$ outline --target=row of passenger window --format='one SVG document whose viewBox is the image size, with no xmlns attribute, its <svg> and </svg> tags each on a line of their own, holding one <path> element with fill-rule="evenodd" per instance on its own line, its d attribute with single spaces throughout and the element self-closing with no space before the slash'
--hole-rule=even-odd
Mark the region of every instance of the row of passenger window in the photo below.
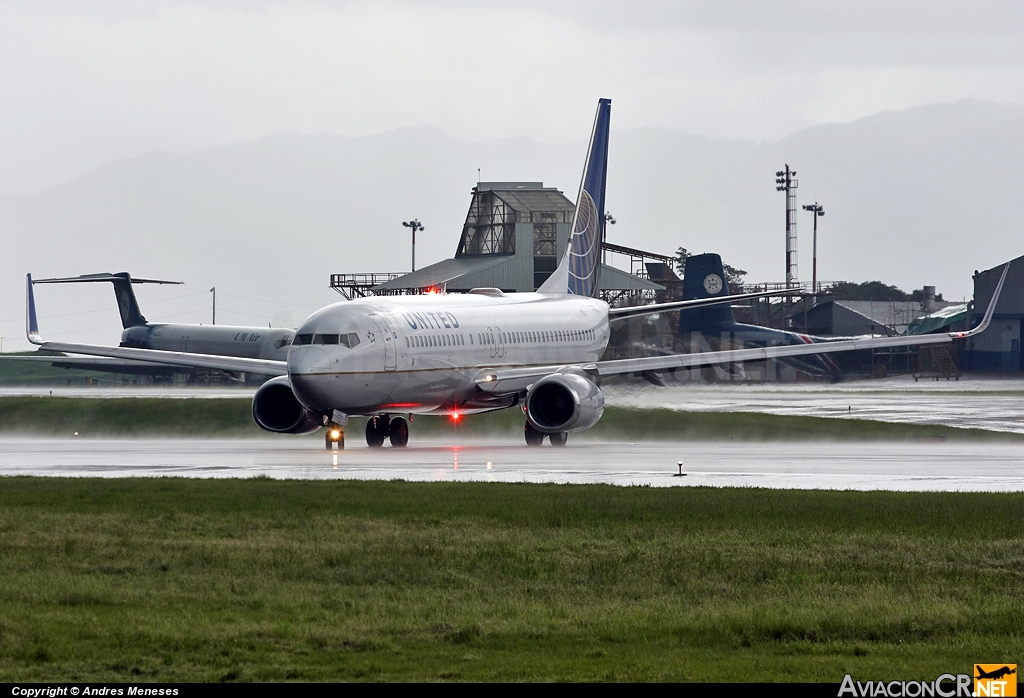
<svg viewBox="0 0 1024 698">
<path fill-rule="evenodd" d="M 340 345 L 351 348 L 356 347 L 360 342 L 358 335 L 356 333 L 338 334 L 323 334 L 319 333 L 313 334 L 301 333 L 303 334 L 296 334 L 294 339 L 293 344 L 297 346 L 308 345 Z"/>
<path fill-rule="evenodd" d="M 516 344 L 585 341 L 594 340 L 596 336 L 595 330 L 564 330 L 560 331 L 530 331 L 500 332 L 500 340 L 505 344 Z M 466 346 L 465 337 L 461 334 L 420 335 L 404 338 L 406 348 L 413 348 L 447 346 Z M 490 345 L 495 344 L 495 333 L 491 332 L 477 333 L 476 343 L 480 345 Z M 472 335 L 470 335 L 470 345 L 474 344 Z"/>
<path fill-rule="evenodd" d="M 465 346 L 465 337 L 460 334 L 443 334 L 441 335 L 420 335 L 411 337 L 405 336 L 405 344 L 407 348 L 433 347 L 442 346 Z"/>
<path fill-rule="evenodd" d="M 594 340 L 596 335 L 594 330 L 556 330 L 554 331 L 517 331 L 501 333 L 504 344 L 520 344 L 559 343 Z M 480 335 L 482 343 L 494 343 L 493 333 L 485 333 Z"/>
</svg>

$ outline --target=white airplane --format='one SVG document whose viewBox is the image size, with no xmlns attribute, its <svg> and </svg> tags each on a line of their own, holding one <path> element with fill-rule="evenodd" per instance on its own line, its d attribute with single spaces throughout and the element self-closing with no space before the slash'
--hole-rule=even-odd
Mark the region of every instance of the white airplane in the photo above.
<svg viewBox="0 0 1024 698">
<path fill-rule="evenodd" d="M 828 343 L 600 361 L 609 337 L 609 322 L 625 317 L 724 303 L 771 294 L 745 294 L 616 309 L 596 298 L 604 201 L 611 100 L 599 101 L 574 217 L 571 240 L 557 271 L 534 293 L 506 294 L 496 289 L 477 289 L 467 294 L 364 298 L 330 305 L 309 316 L 299 327 L 285 362 L 156 350 L 45 342 L 38 332 L 31 282 L 28 286 L 27 329 L 29 340 L 43 349 L 277 376 L 260 387 L 251 403 L 254 421 L 265 430 L 281 433 L 308 433 L 326 425 L 328 447 L 342 442 L 349 415 L 367 415 L 366 441 L 376 448 L 389 438 L 393 447 L 404 447 L 408 440 L 408 424 L 403 414 L 447 414 L 453 416 L 523 406 L 526 443 L 539 446 L 546 436 L 552 445 L 564 445 L 570 432 L 585 430 L 599 422 L 605 406 L 599 383 L 604 376 L 646 372 L 650 374 L 677 369 L 851 350 L 944 343 L 980 333 L 988 326 L 1006 275 L 1005 268 L 982 322 L 970 332 L 844 340 Z"/>
<path fill-rule="evenodd" d="M 40 279 L 30 279 L 30 284 L 112 283 L 123 328 L 119 346 L 125 347 L 274 360 L 285 362 L 295 331 L 285 328 L 175 323 L 151 323 L 143 316 L 133 289 L 133 284 L 179 284 L 183 282 L 133 277 L 126 272 L 90 274 L 75 277 Z M 71 368 L 127 374 L 153 374 L 177 368 L 166 364 L 105 357 L 30 356 L 4 356 L 3 360 L 47 363 L 60 368 Z M 231 371 L 226 373 L 232 380 L 245 381 L 244 372 Z"/>
</svg>

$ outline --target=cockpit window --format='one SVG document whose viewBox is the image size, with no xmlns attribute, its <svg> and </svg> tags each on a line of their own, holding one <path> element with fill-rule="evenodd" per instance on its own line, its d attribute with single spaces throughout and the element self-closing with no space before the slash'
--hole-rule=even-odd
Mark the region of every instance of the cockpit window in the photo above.
<svg viewBox="0 0 1024 698">
<path fill-rule="evenodd" d="M 307 345 L 340 345 L 351 348 L 355 347 L 360 344 L 360 339 L 356 333 L 339 334 L 315 333 L 315 334 L 306 333 L 295 334 L 292 344 L 296 346 Z"/>
</svg>

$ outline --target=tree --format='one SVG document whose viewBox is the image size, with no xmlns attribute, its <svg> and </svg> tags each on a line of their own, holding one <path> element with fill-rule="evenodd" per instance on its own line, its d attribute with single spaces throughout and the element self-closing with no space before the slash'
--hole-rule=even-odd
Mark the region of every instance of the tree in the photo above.
<svg viewBox="0 0 1024 698">
<path fill-rule="evenodd" d="M 691 254 L 683 247 L 678 247 L 675 258 L 675 270 L 679 276 L 684 276 L 686 260 Z"/>
<path fill-rule="evenodd" d="M 848 282 L 839 282 L 832 287 L 831 292 L 836 298 L 854 301 L 908 301 L 908 294 L 894 286 L 883 284 L 880 280 L 860 283 Z"/>
</svg>

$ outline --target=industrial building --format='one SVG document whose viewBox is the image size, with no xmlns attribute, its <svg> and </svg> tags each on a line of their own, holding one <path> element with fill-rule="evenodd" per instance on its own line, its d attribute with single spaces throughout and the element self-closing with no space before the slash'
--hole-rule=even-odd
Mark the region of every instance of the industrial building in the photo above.
<svg viewBox="0 0 1024 698">
<path fill-rule="evenodd" d="M 805 319 L 799 312 L 791 316 L 791 327 L 812 335 L 825 336 L 846 336 L 875 335 L 896 336 L 906 334 L 915 320 L 941 309 L 959 304 L 946 302 L 888 301 L 858 301 L 826 299 L 807 310 Z"/>
<path fill-rule="evenodd" d="M 472 198 L 454 257 L 405 274 L 333 274 L 330 285 L 347 297 L 420 293 L 432 288 L 442 289 L 446 292 L 466 292 L 474 288 L 497 288 L 507 292 L 531 292 L 536 290 L 556 268 L 568 245 L 575 206 L 561 191 L 538 182 L 480 182 L 472 191 Z M 665 291 L 665 286 L 602 263 L 599 274 L 599 285 L 606 296 L 619 297 L 632 294 L 652 294 Z"/>
<path fill-rule="evenodd" d="M 348 298 L 370 295 L 418 294 L 434 289 L 450 293 L 466 292 L 474 288 L 496 288 L 506 292 L 534 292 L 556 268 L 568 245 L 575 206 L 561 191 L 538 182 L 480 182 L 472 190 L 471 200 L 454 256 L 409 273 L 332 274 L 330 286 Z M 775 325 L 758 316 L 778 314 L 785 329 L 821 336 L 896 335 L 965 329 L 980 321 L 1004 265 L 975 274 L 975 305 L 935 302 L 933 288 L 926 287 L 923 302 L 881 301 L 850 301 L 825 297 L 810 305 L 817 292 L 794 288 L 794 296 L 803 300 L 794 306 L 769 299 L 736 310 L 751 315 L 749 323 Z M 990 330 L 958 346 L 934 361 L 967 371 L 1022 371 L 1021 346 L 1024 339 L 1024 256 L 1013 260 Z M 630 272 L 602 263 L 598 279 L 603 299 L 619 304 L 674 300 L 680 296 L 682 283 L 673 270 L 674 258 L 603 242 L 606 256 L 617 254 L 629 257 Z M 871 357 L 872 364 L 884 357 L 895 372 L 923 371 L 924 360 L 907 351 L 885 351 Z M 895 354 L 906 355 L 899 362 L 903 370 L 894 365 Z M 661 345 L 670 343 L 670 330 Z M 734 291 L 763 289 L 758 286 Z"/>
<path fill-rule="evenodd" d="M 1010 268 L 989 328 L 978 336 L 971 338 L 961 350 L 961 366 L 964 370 L 977 371 L 1024 371 L 1021 361 L 1021 346 L 1024 339 L 1024 260 L 1023 256 L 1010 260 Z M 974 274 L 974 302 L 972 324 L 976 324 L 984 315 L 1006 263 Z"/>
</svg>

